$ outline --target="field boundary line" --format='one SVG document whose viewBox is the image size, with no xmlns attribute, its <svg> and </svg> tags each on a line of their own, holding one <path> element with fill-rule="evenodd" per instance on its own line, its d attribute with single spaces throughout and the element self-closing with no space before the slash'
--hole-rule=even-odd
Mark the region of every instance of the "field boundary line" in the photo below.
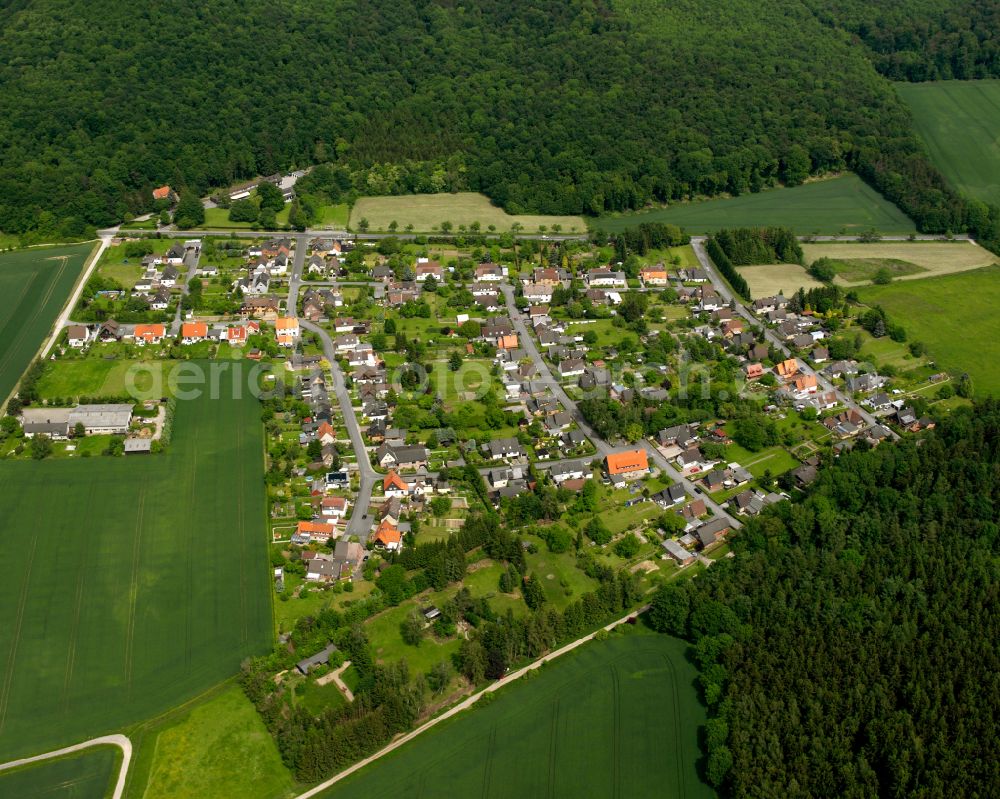
<svg viewBox="0 0 1000 799">
<path fill-rule="evenodd" d="M 620 675 L 616 664 L 611 663 L 612 693 L 612 796 L 616 799 L 621 796 L 621 746 L 620 742 L 621 714 Z"/>
<path fill-rule="evenodd" d="M 556 769 L 555 765 L 557 754 L 557 742 L 559 731 L 559 717 L 560 703 L 557 693 L 552 710 L 552 721 L 550 733 L 549 760 L 547 794 L 550 799 L 554 799 L 555 795 Z"/>
<path fill-rule="evenodd" d="M 121 734 L 113 734 L 95 738 L 73 745 L 34 756 L 19 759 L 0 764 L 0 772 L 17 768 L 83 751 L 89 748 L 107 745 L 120 747 L 122 753 L 122 761 L 111 799 L 122 799 L 125 787 L 127 775 L 132 757 L 132 744 L 129 738 Z"/>
<path fill-rule="evenodd" d="M 486 694 L 494 692 L 525 676 L 525 675 L 562 656 L 593 639 L 603 631 L 610 631 L 647 611 L 651 605 L 645 604 L 626 615 L 580 638 L 573 641 L 509 674 L 502 680 L 493 682 L 443 713 L 429 720 L 417 728 L 391 742 L 373 754 L 361 760 L 310 789 L 298 795 L 293 799 L 310 799 L 320 794 L 335 784 L 395 750 L 442 722 L 471 707 Z"/>
<path fill-rule="evenodd" d="M 683 778 L 685 772 L 683 748 L 680 743 L 682 733 L 679 715 L 680 709 L 680 702 L 678 688 L 678 680 L 675 664 L 670 656 L 664 655 L 664 659 L 671 676 L 671 694 L 673 702 L 673 714 L 675 742 L 675 754 L 681 767 L 676 770 L 677 777 L 678 797 L 686 797 L 686 783 Z"/>
<path fill-rule="evenodd" d="M 31 549 L 27 561 L 27 566 L 19 600 L 18 612 L 7 663 L 7 671 L 0 696 L 0 733 L 4 729 L 9 705 L 10 691 L 13 683 L 14 671 L 23 622 L 23 618 L 29 592 L 31 574 L 37 546 L 37 536 L 32 539 Z"/>
</svg>

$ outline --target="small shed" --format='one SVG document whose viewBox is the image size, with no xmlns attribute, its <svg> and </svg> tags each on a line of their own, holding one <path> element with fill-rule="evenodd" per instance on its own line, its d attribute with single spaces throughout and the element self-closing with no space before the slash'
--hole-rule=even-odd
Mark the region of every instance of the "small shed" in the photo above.
<svg viewBox="0 0 1000 799">
<path fill-rule="evenodd" d="M 151 453 L 151 439 L 137 438 L 130 438 L 125 440 L 124 445 L 124 452 L 126 455 L 133 454 L 147 454 Z"/>
</svg>

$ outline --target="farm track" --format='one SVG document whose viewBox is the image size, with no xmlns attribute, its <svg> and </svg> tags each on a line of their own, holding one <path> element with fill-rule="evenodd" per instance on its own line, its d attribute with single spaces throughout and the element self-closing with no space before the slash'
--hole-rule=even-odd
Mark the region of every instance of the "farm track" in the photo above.
<svg viewBox="0 0 1000 799">
<path fill-rule="evenodd" d="M 194 525 L 187 525 L 189 531 L 187 536 L 185 577 L 186 587 L 186 596 L 191 598 L 193 590 L 194 557 L 196 542 Z M 185 606 L 184 661 L 185 669 L 189 669 L 192 661 L 192 648 L 194 603 L 189 600 Z M 192 508 L 196 507 L 197 463 L 198 443 L 196 439 L 192 442 L 193 450 L 189 457 L 190 468 L 188 472 L 189 484 L 188 507 Z"/>
<path fill-rule="evenodd" d="M 670 673 L 671 693 L 673 708 L 672 714 L 674 731 L 674 750 L 677 761 L 677 766 L 675 770 L 677 778 L 677 796 L 682 799 L 687 795 L 686 783 L 683 777 L 686 767 L 683 748 L 676 743 L 681 740 L 682 730 L 680 715 L 679 679 L 676 671 L 676 667 L 672 659 L 668 657 L 663 657 Z"/>
<path fill-rule="evenodd" d="M 550 799 L 554 799 L 557 774 L 556 764 L 558 754 L 557 747 L 559 732 L 559 701 L 558 696 L 553 703 L 551 713 L 551 719 L 550 738 L 548 762 L 548 771 L 546 795 Z"/>
</svg>

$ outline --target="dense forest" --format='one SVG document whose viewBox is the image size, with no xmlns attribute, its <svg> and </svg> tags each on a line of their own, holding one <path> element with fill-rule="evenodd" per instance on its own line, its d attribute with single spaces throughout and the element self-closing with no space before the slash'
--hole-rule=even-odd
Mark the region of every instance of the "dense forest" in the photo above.
<svg viewBox="0 0 1000 799">
<path fill-rule="evenodd" d="M 850 32 L 869 48 L 873 62 L 879 71 L 893 80 L 917 81 L 1000 77 L 1000 38 L 996 35 L 1000 25 L 1000 4 L 972 0 L 859 0 L 804 0 L 825 24 Z"/>
<path fill-rule="evenodd" d="M 117 0 L 14 0 L 0 8 L 0 231 L 68 236 L 151 208 L 150 188 L 163 183 L 197 194 L 237 180 L 316 163 L 336 165 L 332 189 L 368 193 L 463 189 L 481 190 L 510 212 L 601 213 L 699 195 L 747 193 L 778 182 L 795 185 L 814 173 L 852 168 L 929 231 L 990 228 L 979 238 L 992 239 L 997 216 L 974 219 L 929 162 L 891 85 L 874 70 L 863 47 L 827 27 L 803 2 L 734 0 L 489 0 L 460 6 L 447 0 L 322 0 L 277 4 L 254 0 L 134 5 Z"/>
<path fill-rule="evenodd" d="M 988 402 L 953 414 L 928 435 L 869 450 L 859 447 L 823 471 L 803 502 L 779 504 L 747 524 L 733 543 L 737 558 L 719 562 L 698 579 L 660 590 L 650 616 L 655 627 L 691 638 L 701 671 L 700 684 L 713 715 L 706 731 L 708 777 L 733 797 L 868 797 L 872 796 L 983 797 L 1000 795 L 997 712 L 1000 702 L 1000 403 Z"/>
</svg>

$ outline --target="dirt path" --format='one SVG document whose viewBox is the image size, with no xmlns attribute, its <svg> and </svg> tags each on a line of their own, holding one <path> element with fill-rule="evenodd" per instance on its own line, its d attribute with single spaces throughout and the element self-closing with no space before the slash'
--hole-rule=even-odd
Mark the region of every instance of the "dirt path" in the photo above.
<svg viewBox="0 0 1000 799">
<path fill-rule="evenodd" d="M 440 715 L 435 717 L 419 727 L 389 744 L 374 754 L 362 760 L 311 789 L 299 795 L 294 799 L 308 799 L 317 796 L 333 785 L 412 740 L 441 722 L 471 707 L 485 694 L 493 692 L 522 677 L 526 674 L 588 642 L 603 630 L 607 632 L 624 623 L 630 618 L 647 610 L 650 606 L 646 605 L 596 631 L 574 641 L 491 684 Z"/>
<path fill-rule="evenodd" d="M 342 679 L 342 674 L 351 666 L 351 661 L 347 660 L 343 664 L 333 671 L 316 679 L 316 684 L 322 686 L 334 681 L 338 688 L 349 702 L 354 702 L 354 696 L 351 690 Z"/>
<path fill-rule="evenodd" d="M 132 745 L 130 739 L 124 735 L 114 734 L 91 739 L 85 742 L 31 757 L 15 760 L 0 764 L 0 772 L 82 751 L 93 747 L 105 745 L 118 746 L 122 751 L 123 757 L 115 787 L 111 799 L 121 799 L 124 793 L 126 777 L 132 756 Z"/>
</svg>

